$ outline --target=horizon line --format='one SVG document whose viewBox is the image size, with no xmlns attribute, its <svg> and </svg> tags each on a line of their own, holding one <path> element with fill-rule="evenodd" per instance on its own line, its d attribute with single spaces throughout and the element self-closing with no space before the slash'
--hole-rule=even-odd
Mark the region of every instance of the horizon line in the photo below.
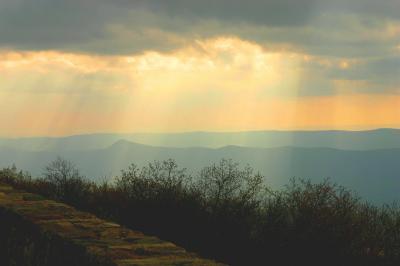
<svg viewBox="0 0 400 266">
<path fill-rule="evenodd" d="M 386 130 L 400 130 L 400 128 L 392 127 L 376 127 L 378 128 L 362 129 L 296 129 L 292 130 L 286 129 L 276 129 L 254 130 L 221 131 L 212 130 L 208 131 L 204 130 L 182 131 L 160 132 L 105 132 L 79 133 L 67 135 L 53 135 L 55 136 L 48 135 L 26 136 L 9 137 L 5 136 L 0 136 L 0 139 L 8 139 L 10 140 L 23 139 L 48 138 L 49 139 L 66 138 L 82 136 L 99 135 L 137 135 L 141 134 L 146 135 L 175 135 L 194 134 L 198 133 L 203 134 L 229 134 L 252 133 L 274 132 L 279 133 L 301 133 L 334 132 L 370 132 Z"/>
</svg>

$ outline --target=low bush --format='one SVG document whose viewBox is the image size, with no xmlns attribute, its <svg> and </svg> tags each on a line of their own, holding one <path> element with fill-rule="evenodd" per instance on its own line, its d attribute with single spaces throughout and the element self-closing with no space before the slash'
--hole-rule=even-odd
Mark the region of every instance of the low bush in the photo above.
<svg viewBox="0 0 400 266">
<path fill-rule="evenodd" d="M 242 168 L 231 160 L 224 160 L 204 168 L 196 175 L 192 176 L 184 169 L 179 168 L 173 160 L 149 163 L 146 167 L 139 167 L 133 164 L 116 178 L 115 182 L 98 184 L 87 180 L 70 162 L 58 158 L 46 167 L 43 177 L 33 179 L 28 173 L 18 172 L 15 167 L 3 169 L 0 173 L 0 182 L 70 204 L 79 209 L 92 212 L 102 217 L 114 220 L 128 227 L 172 241 L 203 256 L 234 265 L 400 265 L 400 208 L 395 204 L 378 207 L 363 201 L 352 192 L 327 180 L 316 185 L 306 180 L 294 179 L 282 190 L 274 191 L 264 185 L 263 177 L 249 167 Z"/>
</svg>

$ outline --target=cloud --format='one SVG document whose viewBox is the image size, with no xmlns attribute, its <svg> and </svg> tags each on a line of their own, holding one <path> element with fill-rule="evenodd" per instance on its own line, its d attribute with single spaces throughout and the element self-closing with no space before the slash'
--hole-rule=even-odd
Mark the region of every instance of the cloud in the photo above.
<svg viewBox="0 0 400 266">
<path fill-rule="evenodd" d="M 154 96 L 161 99 L 173 93 L 180 99 L 185 99 L 186 103 L 196 104 L 199 95 L 211 95 L 210 102 L 215 97 L 222 99 L 235 95 L 239 97 L 282 97 L 303 97 L 358 93 L 399 93 L 400 56 L 369 59 L 340 58 L 312 55 L 298 52 L 267 50 L 258 44 L 240 39 L 223 37 L 204 40 L 197 40 L 195 44 L 187 46 L 169 53 L 150 51 L 135 55 L 91 55 L 57 52 L 14 52 L 0 53 L 0 73 L 2 77 L 0 84 L 3 91 L 46 93 L 80 94 L 89 95 L 97 94 L 101 97 L 110 94 L 119 95 L 135 92 L 135 97 L 151 92 L 155 92 Z"/>
<path fill-rule="evenodd" d="M 342 94 L 346 89 L 348 93 L 357 93 L 364 92 L 362 93 L 396 94 L 400 94 L 400 55 L 396 55 L 389 57 L 375 58 L 355 61 L 344 68 L 338 68 L 327 70 L 327 79 L 333 80 L 337 83 L 343 85 L 338 87 Z"/>
<path fill-rule="evenodd" d="M 166 53 L 151 51 L 130 55 L 94 55 L 70 53 L 55 51 L 27 52 L 0 52 L 0 118 L 8 125 L 2 134 L 11 135 L 32 135 L 69 134 L 102 131 L 165 131 L 214 130 L 284 129 L 293 128 L 311 129 L 320 128 L 368 128 L 376 126 L 398 126 L 400 96 L 387 93 L 388 86 L 376 84 L 377 79 L 361 80 L 352 77 L 351 72 L 360 71 L 360 78 L 376 68 L 388 75 L 387 80 L 395 80 L 393 76 L 398 71 L 396 59 L 364 59 L 324 57 L 289 51 L 267 50 L 258 44 L 237 38 L 220 37 L 211 39 L 199 40 L 194 44 Z M 383 93 L 371 95 L 372 88 Z"/>
<path fill-rule="evenodd" d="M 398 16 L 400 2 L 396 0 L 377 1 L 373 0 L 251 0 L 247 1 L 231 0 L 112 0 L 1 0 L 0 6 L 0 116 L 9 125 L 9 132 L 24 132 L 32 120 L 32 135 L 57 123 L 54 133 L 64 134 L 74 127 L 83 131 L 142 130 L 206 130 L 285 128 L 348 127 L 398 126 L 400 94 L 400 20 Z"/>
<path fill-rule="evenodd" d="M 268 49 L 287 49 L 321 55 L 334 56 L 361 56 L 389 54 L 400 42 L 398 29 L 399 25 L 397 11 L 400 7 L 399 1 L 389 0 L 378 3 L 372 0 L 333 1 L 299 0 L 252 0 L 244 2 L 237 0 L 206 0 L 202 1 L 188 0 L 137 0 L 133 1 L 123 0 L 114 1 L 70 0 L 3 0 L 0 4 L 0 45 L 3 49 L 36 50 L 54 50 L 98 54 L 133 54 L 151 50 L 163 52 L 173 51 L 199 40 L 221 36 L 235 36 L 258 43 Z"/>
</svg>

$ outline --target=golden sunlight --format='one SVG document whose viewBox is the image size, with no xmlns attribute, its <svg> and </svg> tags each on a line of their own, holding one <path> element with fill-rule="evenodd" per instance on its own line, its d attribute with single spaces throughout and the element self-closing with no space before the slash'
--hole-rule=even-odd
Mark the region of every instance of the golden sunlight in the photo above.
<svg viewBox="0 0 400 266">
<path fill-rule="evenodd" d="M 345 81 L 332 81 L 332 91 L 325 95 L 301 95 L 301 86 L 325 86 L 305 70 L 306 65 L 314 64 L 321 67 L 346 70 L 357 63 L 350 60 L 336 60 L 285 51 L 269 51 L 254 43 L 231 37 L 222 37 L 214 39 L 198 40 L 188 46 L 169 53 L 161 53 L 152 51 L 130 56 L 98 56 L 57 52 L 4 52 L 0 54 L 1 119 L 11 125 L 1 134 L 26 135 L 62 135 L 76 133 L 71 128 L 78 128 L 87 132 L 108 131 L 163 131 L 279 129 L 296 128 L 314 129 L 319 128 L 367 128 L 379 125 L 398 125 L 399 115 L 390 110 L 397 110 L 398 97 L 359 95 L 340 97 L 348 91 L 349 83 Z M 371 108 L 371 97 L 375 97 L 373 103 L 376 108 Z"/>
</svg>

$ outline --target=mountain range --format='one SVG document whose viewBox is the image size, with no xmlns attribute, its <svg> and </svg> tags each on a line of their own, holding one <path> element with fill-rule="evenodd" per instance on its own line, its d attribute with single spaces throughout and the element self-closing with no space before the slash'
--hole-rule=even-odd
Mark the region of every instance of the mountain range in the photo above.
<svg viewBox="0 0 400 266">
<path fill-rule="evenodd" d="M 175 159 L 180 167 L 185 167 L 193 174 L 203 167 L 219 161 L 223 158 L 232 159 L 244 166 L 248 164 L 265 176 L 265 182 L 273 188 L 279 188 L 287 184 L 290 178 L 295 177 L 305 178 L 317 182 L 329 177 L 332 181 L 356 191 L 361 197 L 377 203 L 390 202 L 400 199 L 400 129 L 380 129 L 371 131 L 303 131 L 291 132 L 277 131 L 226 133 L 212 133 L 202 132 L 167 134 L 99 134 L 54 138 L 0 139 L 0 167 L 5 167 L 15 163 L 17 167 L 29 171 L 35 176 L 40 176 L 45 165 L 60 155 L 73 162 L 84 175 L 95 180 L 109 179 L 117 175 L 131 163 L 143 165 L 154 160 Z"/>
<path fill-rule="evenodd" d="M 327 131 L 255 131 L 233 132 L 198 132 L 176 133 L 146 133 L 124 134 L 95 134 L 79 135 L 64 137 L 52 137 L 16 138 L 12 139 L 8 138 L 0 138 L 0 147 L 5 147 L 23 150 L 39 151 L 44 150 L 82 150 L 106 148 L 121 139 L 143 144 L 166 147 L 200 147 L 217 148 L 232 145 L 248 147 L 267 148 L 272 148 L 288 146 L 294 147 L 317 148 L 323 147 L 350 150 L 362 150 L 394 148 L 400 148 L 400 129 L 376 129 L 367 131 L 339 131 L 335 130 Z"/>
</svg>

